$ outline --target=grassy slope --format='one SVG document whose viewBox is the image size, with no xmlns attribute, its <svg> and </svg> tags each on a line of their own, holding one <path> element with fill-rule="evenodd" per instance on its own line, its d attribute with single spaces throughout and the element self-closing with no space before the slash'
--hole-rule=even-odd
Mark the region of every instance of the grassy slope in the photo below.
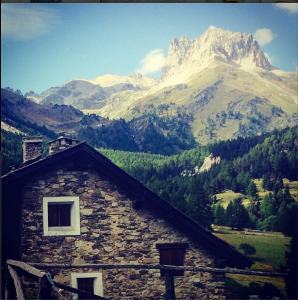
<svg viewBox="0 0 298 300">
<path fill-rule="evenodd" d="M 247 243 L 255 247 L 257 251 L 255 255 L 250 256 L 251 259 L 257 263 L 253 265 L 252 269 L 257 270 L 272 270 L 272 266 L 276 270 L 280 269 L 280 265 L 285 265 L 285 258 L 284 254 L 287 249 L 287 246 L 290 242 L 291 238 L 282 236 L 277 234 L 272 236 L 264 236 L 235 234 L 232 232 L 227 234 L 215 233 L 215 235 L 229 243 L 239 250 L 239 245 L 242 243 Z"/>
<path fill-rule="evenodd" d="M 288 250 L 287 244 L 288 246 L 291 238 L 282 236 L 278 234 L 271 236 L 265 236 L 245 235 L 235 234 L 235 231 L 230 233 L 226 234 L 215 233 L 215 235 L 224 240 L 228 242 L 232 245 L 238 250 L 241 243 L 248 243 L 256 248 L 257 251 L 255 255 L 250 256 L 251 259 L 256 262 L 252 267 L 252 270 L 264 270 L 269 271 L 278 270 L 281 265 L 285 265 L 285 251 Z M 286 294 L 285 289 L 284 278 L 276 278 L 255 276 L 237 275 L 227 275 L 232 278 L 242 285 L 248 286 L 250 282 L 256 282 L 262 285 L 266 282 L 271 283 L 278 287 L 284 295 Z"/>
<path fill-rule="evenodd" d="M 249 201 L 244 194 L 234 192 L 229 190 L 230 191 L 226 191 L 223 193 L 216 194 L 217 199 L 219 200 L 218 202 L 226 209 L 229 203 L 229 202 L 237 198 L 243 198 L 243 202 L 244 206 L 248 206 L 249 205 Z M 283 179 L 284 185 L 289 185 L 289 190 L 295 201 L 298 201 L 298 181 L 290 181 L 287 179 Z M 254 179 L 254 181 L 257 187 L 258 193 L 260 197 L 261 201 L 268 192 L 269 194 L 269 191 L 267 191 L 263 192 L 261 185 L 262 183 L 261 179 Z"/>
<path fill-rule="evenodd" d="M 231 201 L 237 198 L 246 198 L 246 196 L 244 194 L 240 193 L 236 193 L 230 190 L 229 190 L 222 193 L 216 194 L 217 199 L 219 204 L 220 204 L 226 209 L 228 205 L 230 202 Z M 248 199 L 244 199 L 243 202 L 244 205 L 246 205 L 246 201 L 248 206 Z"/>
</svg>

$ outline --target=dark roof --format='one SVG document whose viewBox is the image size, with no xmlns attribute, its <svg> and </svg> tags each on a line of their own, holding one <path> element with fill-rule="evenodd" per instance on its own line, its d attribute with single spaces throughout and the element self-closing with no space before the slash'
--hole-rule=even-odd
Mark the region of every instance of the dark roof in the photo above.
<svg viewBox="0 0 298 300">
<path fill-rule="evenodd" d="M 184 231 L 185 234 L 192 237 L 197 240 L 218 257 L 222 259 L 227 259 L 227 265 L 231 267 L 243 268 L 250 267 L 254 262 L 241 253 L 228 243 L 218 238 L 199 224 L 174 207 L 168 202 L 154 193 L 133 177 L 112 162 L 106 157 L 86 143 L 86 141 L 41 159 L 2 176 L 2 183 L 3 187 L 7 184 L 17 181 L 21 182 L 32 176 L 41 172 L 52 166 L 66 161 L 82 155 L 93 163 L 94 166 L 100 166 L 100 169 L 104 171 L 106 175 L 114 180 L 126 189 L 131 192 L 164 218 L 175 226 Z"/>
</svg>

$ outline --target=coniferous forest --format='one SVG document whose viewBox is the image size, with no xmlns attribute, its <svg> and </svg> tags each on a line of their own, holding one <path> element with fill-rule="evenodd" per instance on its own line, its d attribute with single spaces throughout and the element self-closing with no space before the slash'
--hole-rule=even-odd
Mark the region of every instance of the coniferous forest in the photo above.
<svg viewBox="0 0 298 300">
<path fill-rule="evenodd" d="M 247 138 L 240 138 L 199 147 L 186 151 L 181 154 L 172 156 L 165 156 L 100 149 L 99 151 L 155 192 L 207 228 L 212 224 L 229 226 L 238 229 L 248 228 L 283 232 L 292 236 L 293 225 L 287 224 L 287 220 L 294 222 L 297 205 L 289 191 L 289 187 L 283 183 L 284 178 L 293 181 L 297 180 L 298 155 L 297 150 L 297 127 L 278 130 L 258 136 Z M 249 199 L 249 205 L 244 207 L 241 198 L 230 202 L 226 209 L 219 204 L 216 198 L 216 194 L 226 191 L 230 190 L 236 193 L 240 193 Z M 202 166 L 205 157 L 209 156 L 212 152 L 213 157 L 221 156 L 221 163 L 213 165 L 210 170 L 190 176 L 186 175 L 185 170 L 191 170 L 196 166 Z M 259 198 L 256 185 L 252 179 L 261 179 L 263 191 L 268 191 L 263 200 Z"/>
</svg>

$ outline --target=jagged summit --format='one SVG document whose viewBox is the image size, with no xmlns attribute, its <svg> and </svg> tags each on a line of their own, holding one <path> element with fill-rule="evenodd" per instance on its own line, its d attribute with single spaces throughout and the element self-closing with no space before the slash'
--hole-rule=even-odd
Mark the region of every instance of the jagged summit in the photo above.
<svg viewBox="0 0 298 300">
<path fill-rule="evenodd" d="M 195 39 L 188 39 L 187 36 L 182 36 L 180 40 L 174 37 L 170 45 L 167 59 L 161 73 L 163 80 L 181 73 L 185 73 L 192 74 L 191 70 L 198 71 L 208 66 L 211 62 L 216 61 L 227 63 L 239 68 L 248 69 L 259 67 L 269 71 L 275 69 L 269 62 L 260 48 L 257 42 L 253 39 L 253 35 L 240 32 L 234 33 L 230 31 L 210 26 L 203 35 Z"/>
</svg>

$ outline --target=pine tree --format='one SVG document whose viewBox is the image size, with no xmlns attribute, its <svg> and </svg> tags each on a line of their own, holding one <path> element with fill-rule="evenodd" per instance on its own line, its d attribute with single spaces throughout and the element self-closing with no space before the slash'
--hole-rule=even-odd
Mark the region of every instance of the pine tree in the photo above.
<svg viewBox="0 0 298 300">
<path fill-rule="evenodd" d="M 237 198 L 229 203 L 228 208 L 227 206 L 225 217 L 226 221 L 226 225 L 232 228 L 236 228 L 238 230 L 242 230 L 243 228 L 250 227 L 250 223 L 251 223 L 248 211 L 246 209 L 242 203 L 242 199 L 241 198 Z"/>
<path fill-rule="evenodd" d="M 268 183 L 270 180 L 270 175 L 271 174 L 267 173 L 263 175 L 262 180 L 262 186 L 264 192 L 267 187 Z"/>
<path fill-rule="evenodd" d="M 227 207 L 225 214 L 225 220 L 226 226 L 228 226 L 232 228 L 234 228 L 234 215 L 235 211 L 234 206 L 234 202 L 232 201 L 230 201 Z"/>
<path fill-rule="evenodd" d="M 260 216 L 260 205 L 259 198 L 256 185 L 253 180 L 251 180 L 248 186 L 246 191 L 247 193 L 247 195 L 250 201 L 250 205 L 249 209 L 250 213 L 258 217 Z"/>
<path fill-rule="evenodd" d="M 291 194 L 290 195 L 289 185 L 285 185 L 284 192 L 284 196 L 283 194 L 284 199 L 283 199 L 287 204 L 291 204 L 289 203 L 294 202 L 294 200 Z"/>
<path fill-rule="evenodd" d="M 242 199 L 240 198 L 238 198 L 234 200 L 234 216 L 233 214 L 234 219 L 233 223 L 237 230 L 241 230 L 246 227 L 249 227 L 250 225 L 250 218 L 248 212 L 242 203 Z"/>
<path fill-rule="evenodd" d="M 257 197 L 257 188 L 253 180 L 251 180 L 247 188 L 246 193 L 247 191 L 247 195 L 249 198 L 253 198 Z"/>
<path fill-rule="evenodd" d="M 203 226 L 208 229 L 210 229 L 213 221 L 213 215 L 211 207 L 211 201 L 209 196 L 204 189 L 201 181 L 199 180 L 194 180 L 191 187 L 189 199 L 188 204 L 188 215 L 196 221 Z"/>
<path fill-rule="evenodd" d="M 265 195 L 261 204 L 261 214 L 263 218 L 264 219 L 265 219 L 276 213 L 274 197 L 273 197 L 272 193 L 270 193 Z"/>
<path fill-rule="evenodd" d="M 283 201 L 280 206 L 277 215 L 279 230 L 285 234 L 289 236 L 293 236 L 296 231 L 297 233 L 297 225 L 298 205 L 296 202 L 288 204 L 288 205 Z"/>
<path fill-rule="evenodd" d="M 225 224 L 225 211 L 224 207 L 219 204 L 218 203 L 215 207 L 214 212 L 214 223 L 215 225 L 224 226 Z"/>
</svg>

